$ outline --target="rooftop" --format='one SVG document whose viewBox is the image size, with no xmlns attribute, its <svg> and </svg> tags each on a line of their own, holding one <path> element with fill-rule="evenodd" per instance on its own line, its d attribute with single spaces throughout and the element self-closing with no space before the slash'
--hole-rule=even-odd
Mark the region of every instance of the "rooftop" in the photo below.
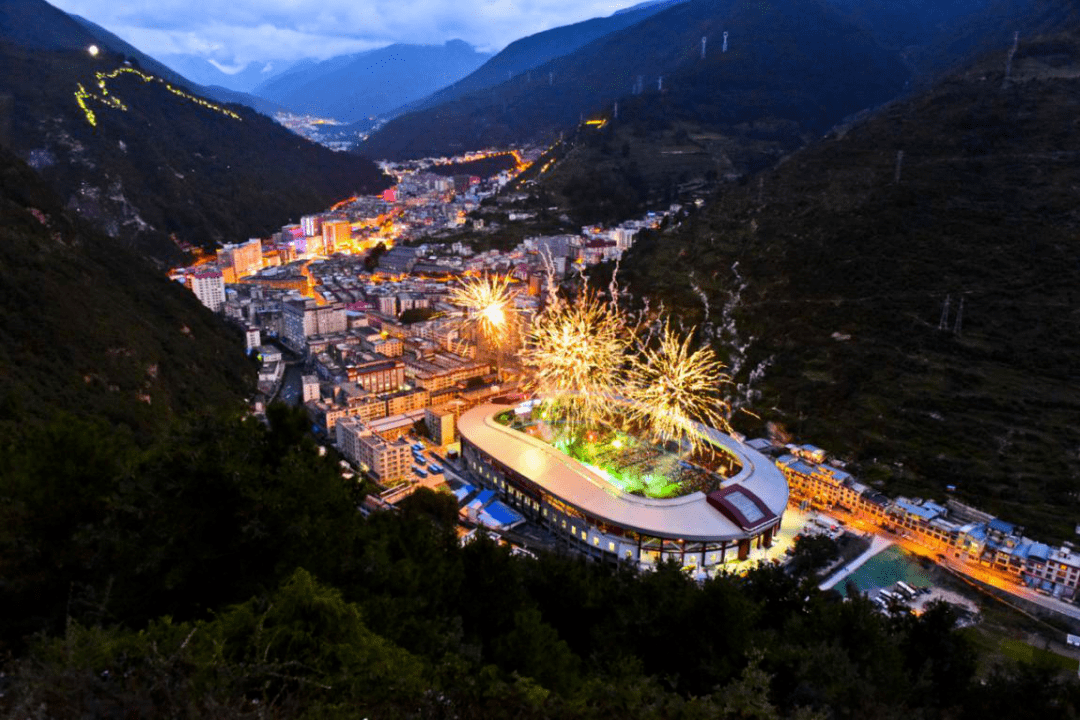
<svg viewBox="0 0 1080 720">
<path fill-rule="evenodd" d="M 461 435 L 499 462 L 534 482 L 544 490 L 584 513 L 605 522 L 652 536 L 693 541 L 711 541 L 744 538 L 747 533 L 747 526 L 713 506 L 702 491 L 672 499 L 651 499 L 621 492 L 595 471 L 542 441 L 498 423 L 494 417 L 508 408 L 505 404 L 486 403 L 463 414 L 458 425 Z M 706 438 L 735 456 L 742 465 L 740 472 L 724 482 L 724 491 L 734 488 L 765 517 L 770 513 L 776 518 L 784 511 L 788 496 L 787 482 L 779 469 L 764 456 L 714 429 L 705 428 Z M 737 508 L 745 502 L 729 495 L 726 499 Z M 744 516 L 752 528 L 754 522 Z"/>
</svg>

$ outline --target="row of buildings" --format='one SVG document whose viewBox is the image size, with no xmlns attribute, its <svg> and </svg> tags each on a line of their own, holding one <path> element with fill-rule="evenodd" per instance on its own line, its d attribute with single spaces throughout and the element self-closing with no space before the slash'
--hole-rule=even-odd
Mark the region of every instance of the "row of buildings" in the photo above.
<svg viewBox="0 0 1080 720">
<path fill-rule="evenodd" d="M 1080 578 L 1080 556 L 1069 542 L 1056 547 L 1024 537 L 1022 528 L 954 500 L 947 501 L 944 505 L 928 500 L 901 497 L 890 498 L 856 481 L 850 473 L 825 463 L 824 451 L 811 446 L 789 446 L 790 453 L 781 455 L 776 462 L 787 478 L 793 501 L 822 509 L 837 509 L 911 539 L 935 552 L 941 557 L 994 573 L 999 576 L 1055 597 L 1070 600 L 1076 599 Z"/>
</svg>

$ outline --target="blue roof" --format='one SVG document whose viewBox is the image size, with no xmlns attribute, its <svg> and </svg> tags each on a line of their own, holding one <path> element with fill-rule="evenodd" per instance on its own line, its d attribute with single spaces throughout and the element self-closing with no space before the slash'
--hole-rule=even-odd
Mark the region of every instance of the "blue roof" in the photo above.
<svg viewBox="0 0 1080 720">
<path fill-rule="evenodd" d="M 792 455 L 785 455 L 778 459 L 776 465 L 786 467 L 796 472 L 807 475 L 813 474 L 814 470 L 814 466 L 807 462 Z"/>
<path fill-rule="evenodd" d="M 947 508 L 936 503 L 928 500 L 923 503 L 923 507 L 929 510 L 936 511 L 939 515 L 943 515 L 947 514 L 948 510 Z"/>
<path fill-rule="evenodd" d="M 1048 545 L 1041 543 L 1032 543 L 1028 550 L 1027 557 L 1039 559 L 1044 561 L 1048 559 L 1051 553 L 1051 549 Z"/>
<path fill-rule="evenodd" d="M 987 536 L 987 533 L 985 525 L 979 524 L 967 532 L 967 536 L 972 539 L 980 542 L 985 540 Z"/>
<path fill-rule="evenodd" d="M 1013 534 L 1016 528 L 1015 524 L 995 518 L 989 522 L 989 527 L 991 530 L 1005 534 Z"/>
<path fill-rule="evenodd" d="M 453 490 L 453 494 L 457 500 L 459 504 L 468 496 L 475 491 L 475 487 L 468 484 L 466 484 Z"/>
<path fill-rule="evenodd" d="M 479 503 L 480 506 L 485 506 L 495 498 L 495 490 L 483 490 L 475 499 L 473 503 Z"/>
<path fill-rule="evenodd" d="M 826 465 L 822 465 L 818 467 L 829 469 L 828 472 L 833 478 L 842 483 L 853 480 L 853 476 L 845 471 Z"/>
<path fill-rule="evenodd" d="M 499 501 L 494 501 L 485 509 L 481 516 L 486 515 L 491 517 L 498 525 L 505 526 L 509 526 L 525 520 L 521 514 Z"/>
<path fill-rule="evenodd" d="M 929 508 L 924 506 L 920 506 L 905 500 L 899 499 L 894 504 L 910 514 L 925 520 L 930 520 L 936 517 L 941 513 L 937 511 L 937 507 Z"/>
</svg>

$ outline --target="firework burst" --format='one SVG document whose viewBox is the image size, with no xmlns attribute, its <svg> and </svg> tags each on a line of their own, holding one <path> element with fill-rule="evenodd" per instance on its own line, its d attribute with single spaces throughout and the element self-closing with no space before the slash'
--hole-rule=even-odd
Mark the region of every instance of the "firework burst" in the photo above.
<svg viewBox="0 0 1080 720">
<path fill-rule="evenodd" d="M 532 369 L 532 390 L 552 399 L 560 409 L 570 430 L 610 418 L 613 397 L 620 393 L 629 338 L 624 317 L 614 304 L 601 301 L 594 293 L 584 292 L 573 303 L 558 301 L 534 322 L 527 349 L 522 353 L 524 363 Z"/>
<path fill-rule="evenodd" d="M 731 381 L 714 352 L 707 347 L 692 351 L 690 347 L 692 333 L 681 339 L 666 322 L 655 347 L 642 347 L 640 353 L 631 361 L 625 390 L 631 418 L 643 424 L 655 439 L 661 442 L 672 440 L 694 452 L 706 445 L 700 426 L 712 427 L 727 432 L 732 431 L 725 417 L 727 405 L 721 397 L 720 388 Z"/>
<path fill-rule="evenodd" d="M 509 276 L 485 276 L 466 280 L 451 292 L 449 301 L 465 309 L 464 322 L 465 327 L 473 329 L 477 337 L 496 350 L 504 348 L 515 334 L 517 327 L 518 314 L 514 301 L 519 292 L 513 285 Z"/>
</svg>

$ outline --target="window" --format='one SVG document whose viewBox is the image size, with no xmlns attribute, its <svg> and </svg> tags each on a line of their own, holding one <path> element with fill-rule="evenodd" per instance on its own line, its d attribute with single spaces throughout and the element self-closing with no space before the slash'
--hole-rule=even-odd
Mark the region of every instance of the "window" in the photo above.
<svg viewBox="0 0 1080 720">
<path fill-rule="evenodd" d="M 609 542 L 609 551 L 611 552 L 615 552 L 616 548 L 614 542 Z"/>
</svg>

